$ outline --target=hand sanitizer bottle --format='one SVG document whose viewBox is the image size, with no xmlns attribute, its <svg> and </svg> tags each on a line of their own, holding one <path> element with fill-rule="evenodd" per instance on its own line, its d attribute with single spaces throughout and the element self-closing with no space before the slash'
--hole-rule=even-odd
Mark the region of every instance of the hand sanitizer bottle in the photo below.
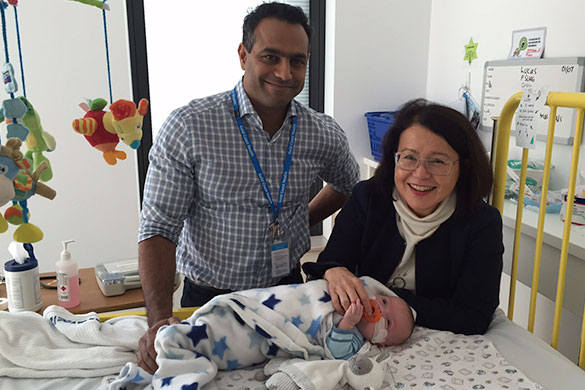
<svg viewBox="0 0 585 390">
<path fill-rule="evenodd" d="M 60 259 L 56 264 L 57 288 L 59 305 L 66 308 L 71 308 L 80 305 L 80 294 L 78 270 L 77 262 L 71 259 L 71 254 L 67 249 L 67 244 L 74 242 L 73 240 L 62 241 L 63 249 L 60 255 Z"/>
</svg>

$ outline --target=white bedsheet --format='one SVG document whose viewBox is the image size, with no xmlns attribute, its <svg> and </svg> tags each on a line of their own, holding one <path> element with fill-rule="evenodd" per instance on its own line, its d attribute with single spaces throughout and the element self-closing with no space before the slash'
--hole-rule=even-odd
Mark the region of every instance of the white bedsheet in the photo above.
<svg viewBox="0 0 585 390">
<path fill-rule="evenodd" d="M 490 340 L 501 355 L 511 364 L 523 373 L 531 380 L 550 390 L 565 390 L 585 389 L 585 372 L 554 350 L 544 342 L 524 329 L 506 319 L 503 312 L 499 310 L 496 314 L 493 322 L 485 337 Z M 114 379 L 113 375 L 91 378 L 69 378 L 33 379 L 0 377 L 0 390 L 57 389 L 71 390 L 106 389 L 108 381 Z M 245 389 L 254 390 L 265 390 L 264 384 L 265 378 L 262 366 L 232 371 L 220 371 L 214 383 L 204 388 L 208 390 L 241 390 Z M 428 381 L 425 388 L 449 389 L 443 383 Z M 132 327 L 144 327 L 146 323 L 143 318 L 133 318 L 134 323 Z M 383 387 L 389 389 L 397 388 L 392 376 Z M 401 370 L 397 365 L 389 365 L 388 370 L 391 374 L 396 375 L 396 369 Z M 483 388 L 490 389 L 498 389 L 502 388 L 500 384 L 495 383 Z M 0 328 L 4 323 L 0 322 Z"/>
<path fill-rule="evenodd" d="M 510 363 L 522 371 L 532 380 L 540 384 L 548 390 L 572 390 L 585 389 L 585 372 L 541 339 L 520 326 L 508 320 L 503 311 L 498 308 L 488 331 L 485 335 L 494 345 L 501 355 L 507 359 Z"/>
</svg>

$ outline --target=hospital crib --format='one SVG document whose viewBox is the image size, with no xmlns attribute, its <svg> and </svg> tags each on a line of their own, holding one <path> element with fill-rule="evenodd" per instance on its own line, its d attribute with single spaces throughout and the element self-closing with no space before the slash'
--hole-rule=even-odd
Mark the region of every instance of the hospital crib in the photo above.
<svg viewBox="0 0 585 390">
<path fill-rule="evenodd" d="M 558 345 L 565 286 L 574 201 L 580 151 L 583 129 L 585 102 L 585 93 L 550 92 L 545 105 L 550 106 L 549 122 L 547 136 L 541 198 L 538 219 L 528 322 L 527 328 L 530 332 L 534 331 L 536 307 L 542 252 L 545 219 L 555 128 L 555 120 L 558 107 L 567 107 L 576 109 L 577 116 L 574 138 L 565 217 L 562 240 L 556 295 L 551 346 L 557 350 Z M 523 92 L 518 92 L 507 101 L 502 110 L 494 137 L 494 148 L 492 161 L 494 165 L 494 183 L 492 203 L 503 214 L 507 163 L 509 151 L 509 143 L 512 119 L 516 110 L 520 103 Z M 529 149 L 522 148 L 522 166 L 519 185 L 518 202 L 516 213 L 515 231 L 508 308 L 508 319 L 513 320 L 516 290 L 517 284 L 519 251 L 521 234 Z M 585 320 L 581 325 L 580 345 L 578 365 L 581 369 L 585 369 Z"/>
</svg>

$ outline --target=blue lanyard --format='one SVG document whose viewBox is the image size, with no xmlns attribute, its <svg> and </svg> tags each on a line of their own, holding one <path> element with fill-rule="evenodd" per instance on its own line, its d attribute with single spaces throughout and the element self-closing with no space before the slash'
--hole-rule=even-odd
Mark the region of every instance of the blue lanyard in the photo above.
<svg viewBox="0 0 585 390">
<path fill-rule="evenodd" d="M 236 89 L 234 88 L 231 95 L 236 118 L 240 133 L 249 155 L 266 198 L 270 206 L 274 216 L 274 223 L 278 226 L 278 217 L 283 204 L 285 192 L 288 180 L 293 151 L 297 127 L 297 116 L 292 117 L 292 123 L 289 137 L 289 141 L 280 185 L 277 208 L 275 208 L 274 202 L 264 174 L 261 168 L 256 154 L 254 150 L 250 139 L 239 112 L 239 106 L 236 93 Z"/>
</svg>

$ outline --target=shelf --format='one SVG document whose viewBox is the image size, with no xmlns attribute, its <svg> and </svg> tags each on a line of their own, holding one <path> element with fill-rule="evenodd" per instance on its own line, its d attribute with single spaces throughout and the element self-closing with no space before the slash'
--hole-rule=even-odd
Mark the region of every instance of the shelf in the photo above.
<svg viewBox="0 0 585 390">
<path fill-rule="evenodd" d="M 560 219 L 559 214 L 546 214 L 545 218 L 544 229 L 543 242 L 561 251 L 564 223 Z M 571 231 L 571 237 L 569 248 L 569 254 L 585 260 L 585 227 L 581 226 L 573 225 Z M 538 211 L 533 210 L 525 207 L 523 211 L 522 224 L 522 233 L 532 237 L 536 239 L 538 222 Z M 506 200 L 504 204 L 504 212 L 502 217 L 504 226 L 514 229 L 516 221 L 516 205 L 513 201 Z"/>
<path fill-rule="evenodd" d="M 364 171 L 363 179 L 365 180 L 370 178 L 373 176 L 374 172 L 377 167 L 379 163 L 371 159 L 364 157 L 363 160 L 363 169 L 364 167 L 363 173 Z"/>
</svg>

